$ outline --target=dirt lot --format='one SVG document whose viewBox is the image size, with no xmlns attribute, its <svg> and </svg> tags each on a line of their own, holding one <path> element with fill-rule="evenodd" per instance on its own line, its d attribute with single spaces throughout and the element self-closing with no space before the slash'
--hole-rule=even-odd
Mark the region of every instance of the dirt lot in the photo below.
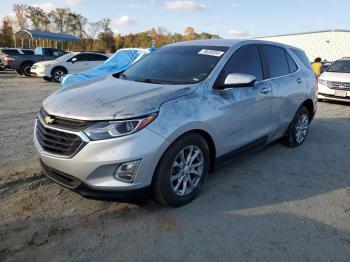
<svg viewBox="0 0 350 262">
<path fill-rule="evenodd" d="M 8 72 L 0 72 L 0 261 L 71 261 L 182 261 L 350 261 L 350 105 L 331 103 L 319 103 L 319 109 L 305 144 L 301 148 L 289 149 L 276 143 L 256 153 L 237 159 L 210 176 L 205 189 L 199 198 L 186 206 L 175 209 L 162 207 L 150 200 L 148 205 L 143 207 L 127 204 L 87 200 L 46 180 L 39 170 L 32 140 L 33 121 L 43 98 L 55 90 L 57 85 L 40 79 L 20 77 Z"/>
</svg>

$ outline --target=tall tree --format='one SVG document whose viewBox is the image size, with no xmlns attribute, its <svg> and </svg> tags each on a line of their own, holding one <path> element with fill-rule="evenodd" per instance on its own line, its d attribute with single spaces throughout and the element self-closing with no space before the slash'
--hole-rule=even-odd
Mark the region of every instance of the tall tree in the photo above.
<svg viewBox="0 0 350 262">
<path fill-rule="evenodd" d="M 102 22 L 100 21 L 96 21 L 98 22 L 92 22 L 88 24 L 87 34 L 90 42 L 90 49 L 94 49 L 93 48 L 94 41 L 95 39 L 102 27 Z"/>
<path fill-rule="evenodd" d="M 15 19 L 16 25 L 19 29 L 26 29 L 28 26 L 28 19 L 26 15 L 26 11 L 27 5 L 25 4 L 14 4 L 13 6 L 13 10 L 15 15 Z"/>
<path fill-rule="evenodd" d="M 70 9 L 68 8 L 56 8 L 56 9 L 50 12 L 49 15 L 48 15 L 51 20 L 51 22 L 55 31 L 59 33 L 63 34 L 65 29 L 65 23 L 67 18 L 66 17 L 69 12 L 70 14 Z"/>
<path fill-rule="evenodd" d="M 2 23 L 0 31 L 0 46 L 10 47 L 13 46 L 14 41 L 13 40 L 13 30 L 12 23 L 9 17 L 7 15 L 2 21 Z"/>
<path fill-rule="evenodd" d="M 195 33 L 196 35 L 194 28 L 190 26 L 189 26 L 185 29 L 184 33 L 187 40 L 191 40 L 195 39 Z"/>
<path fill-rule="evenodd" d="M 101 31 L 98 37 L 101 42 L 102 42 L 105 49 L 111 52 L 113 52 L 115 51 L 115 47 L 114 36 L 113 32 L 110 27 L 111 21 L 109 18 L 103 18 L 101 21 L 102 33 Z"/>
<path fill-rule="evenodd" d="M 33 29 L 37 30 L 41 30 L 48 31 L 49 29 L 50 21 L 48 16 L 43 9 L 39 8 L 41 7 L 28 6 L 25 10 L 26 12 L 26 17 L 31 21 L 31 25 Z"/>
</svg>

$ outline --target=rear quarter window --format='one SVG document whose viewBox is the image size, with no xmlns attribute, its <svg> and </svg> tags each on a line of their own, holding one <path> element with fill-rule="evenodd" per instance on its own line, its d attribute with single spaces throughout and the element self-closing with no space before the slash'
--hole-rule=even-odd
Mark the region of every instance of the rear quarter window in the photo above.
<svg viewBox="0 0 350 262">
<path fill-rule="evenodd" d="M 311 64 L 304 51 L 292 48 L 290 50 L 296 55 L 307 68 L 312 69 L 311 66 Z"/>
<path fill-rule="evenodd" d="M 297 71 L 298 69 L 298 67 L 292 57 L 286 52 L 287 59 L 288 61 L 289 69 L 290 73 L 293 73 Z"/>
</svg>

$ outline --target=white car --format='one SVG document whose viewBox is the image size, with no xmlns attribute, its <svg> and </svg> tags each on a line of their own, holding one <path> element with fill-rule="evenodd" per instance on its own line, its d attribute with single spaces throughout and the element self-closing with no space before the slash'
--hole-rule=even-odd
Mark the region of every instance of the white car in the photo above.
<svg viewBox="0 0 350 262">
<path fill-rule="evenodd" d="M 50 81 L 53 80 L 59 82 L 62 76 L 69 73 L 75 73 L 87 70 L 95 67 L 101 64 L 108 59 L 108 55 L 98 53 L 90 52 L 72 52 L 57 58 L 58 59 L 48 61 L 44 61 L 36 63 L 32 66 L 31 73 Z"/>
<path fill-rule="evenodd" d="M 322 73 L 319 79 L 318 84 L 318 100 L 330 100 L 337 101 L 350 102 L 350 58 L 342 58 L 337 60 Z"/>
</svg>

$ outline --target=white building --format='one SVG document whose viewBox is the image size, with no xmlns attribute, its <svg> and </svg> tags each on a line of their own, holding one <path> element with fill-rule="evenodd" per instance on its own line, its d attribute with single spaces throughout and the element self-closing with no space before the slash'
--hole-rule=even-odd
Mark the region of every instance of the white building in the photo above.
<svg viewBox="0 0 350 262">
<path fill-rule="evenodd" d="M 271 41 L 286 44 L 293 46 L 298 47 L 304 50 L 310 61 L 313 61 L 316 57 L 320 57 L 324 60 L 331 61 L 344 57 L 350 57 L 350 30 L 327 30 L 323 31 L 308 32 L 295 34 L 290 34 L 271 36 L 257 37 L 253 39 L 257 39 Z"/>
</svg>

